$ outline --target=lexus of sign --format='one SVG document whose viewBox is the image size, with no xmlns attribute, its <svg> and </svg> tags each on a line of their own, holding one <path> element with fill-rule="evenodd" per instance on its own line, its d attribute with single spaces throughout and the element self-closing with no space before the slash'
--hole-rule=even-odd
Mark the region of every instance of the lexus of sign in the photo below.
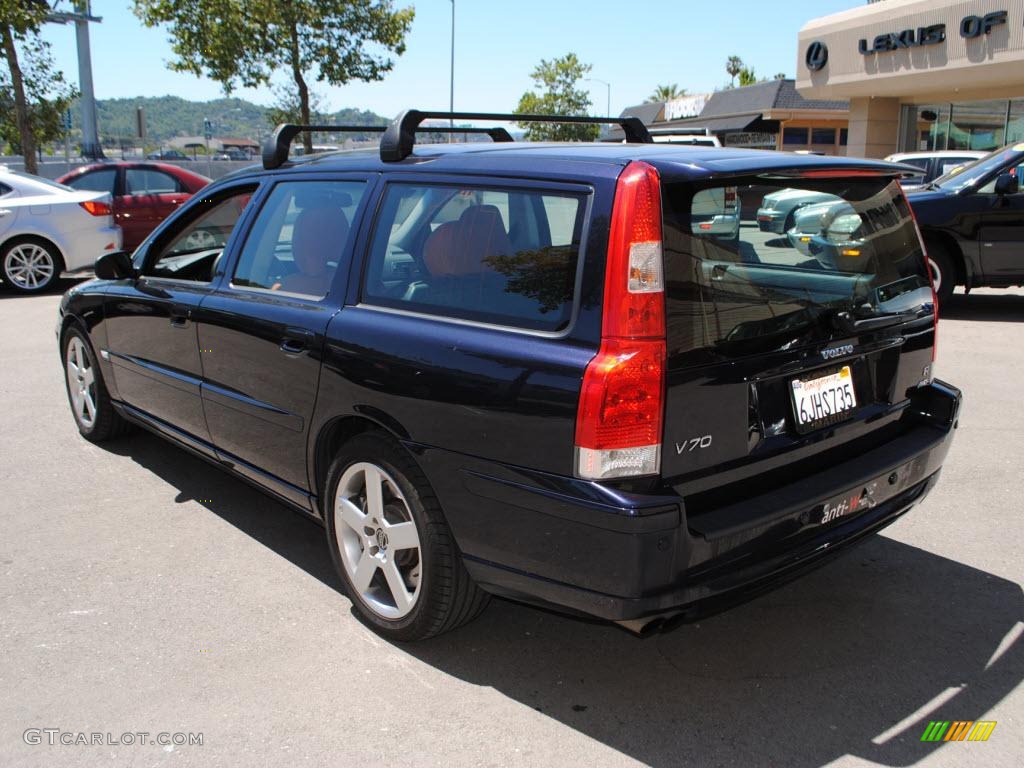
<svg viewBox="0 0 1024 768">
<path fill-rule="evenodd" d="M 946 38 L 946 25 L 941 23 L 897 32 L 880 34 L 874 38 L 870 45 L 866 39 L 860 39 L 858 45 L 859 52 L 864 55 L 871 55 L 900 49 L 931 45 L 943 42 Z M 960 35 L 967 40 L 990 34 L 993 28 L 1007 23 L 1007 11 L 995 11 L 982 16 L 972 15 L 964 17 L 960 24 Z"/>
</svg>

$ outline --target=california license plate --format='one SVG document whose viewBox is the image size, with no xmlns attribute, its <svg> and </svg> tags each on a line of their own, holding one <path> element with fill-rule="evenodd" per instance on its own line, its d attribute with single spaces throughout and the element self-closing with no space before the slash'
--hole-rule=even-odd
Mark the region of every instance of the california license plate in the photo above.
<svg viewBox="0 0 1024 768">
<path fill-rule="evenodd" d="M 798 432 L 806 432 L 842 421 L 848 417 L 857 404 L 850 365 L 846 365 L 836 371 L 810 379 L 794 379 L 790 384 L 796 424 Z"/>
</svg>

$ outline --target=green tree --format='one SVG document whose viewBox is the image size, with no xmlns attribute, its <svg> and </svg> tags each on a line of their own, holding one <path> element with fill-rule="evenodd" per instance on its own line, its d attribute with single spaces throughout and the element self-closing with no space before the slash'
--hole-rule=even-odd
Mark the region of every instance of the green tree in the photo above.
<svg viewBox="0 0 1024 768">
<path fill-rule="evenodd" d="M 735 88 L 735 81 L 737 76 L 744 67 L 744 65 L 740 57 L 733 55 L 728 57 L 725 68 L 731 79 L 731 85 Z"/>
<path fill-rule="evenodd" d="M 743 67 L 738 74 L 740 87 L 754 84 L 758 82 L 754 67 Z"/>
<path fill-rule="evenodd" d="M 686 95 L 686 88 L 680 89 L 676 83 L 666 85 L 658 85 L 649 97 L 647 98 L 646 103 L 655 103 L 669 101 Z"/>
<path fill-rule="evenodd" d="M 21 49 L 17 66 L 21 75 L 24 122 L 20 122 L 17 92 L 13 85 L 13 79 L 8 71 L 0 69 L 0 144 L 8 143 L 15 152 L 25 156 L 25 169 L 31 173 L 38 173 L 36 149 L 45 143 L 61 138 L 64 133 L 64 114 L 77 95 L 76 90 L 66 82 L 61 71 L 55 70 L 48 43 L 32 33 L 16 46 Z M 28 128 L 28 150 L 23 132 L 24 127 Z"/>
<path fill-rule="evenodd" d="M 2 120 L 7 140 L 24 155 L 26 172 L 37 173 L 36 146 L 36 132 L 33 122 L 34 113 L 38 112 L 36 100 L 47 94 L 46 81 L 38 82 L 38 76 L 52 73 L 52 65 L 40 71 L 40 66 L 49 64 L 47 44 L 39 38 L 39 29 L 51 9 L 44 0 L 0 0 L 0 53 L 6 64 L 2 85 L 4 106 Z M 20 59 L 18 47 L 28 47 L 27 58 L 36 57 L 34 62 L 27 61 L 24 67 Z M 8 125 L 13 117 L 13 125 Z"/>
<path fill-rule="evenodd" d="M 337 86 L 354 80 L 379 81 L 395 64 L 390 55 L 399 56 L 405 51 L 405 39 L 414 18 L 413 7 L 396 9 L 392 0 L 134 0 L 135 12 L 147 26 L 168 25 L 172 47 L 176 57 L 170 64 L 171 69 L 206 76 L 220 83 L 228 94 L 235 86 L 252 87 L 269 84 L 276 71 L 285 69 L 294 85 L 301 121 L 309 124 L 311 117 L 309 78 Z M 312 151 L 312 136 L 302 134 L 307 151 Z"/>
<path fill-rule="evenodd" d="M 585 116 L 592 105 L 588 91 L 577 87 L 578 82 L 591 70 L 591 65 L 581 63 L 573 52 L 563 57 L 541 61 L 530 75 L 540 93 L 531 90 L 523 94 L 515 111 L 516 114 L 532 114 L 574 116 Z M 526 128 L 526 139 L 533 141 L 594 141 L 599 133 L 598 125 L 545 123 L 519 123 L 519 127 Z"/>
</svg>

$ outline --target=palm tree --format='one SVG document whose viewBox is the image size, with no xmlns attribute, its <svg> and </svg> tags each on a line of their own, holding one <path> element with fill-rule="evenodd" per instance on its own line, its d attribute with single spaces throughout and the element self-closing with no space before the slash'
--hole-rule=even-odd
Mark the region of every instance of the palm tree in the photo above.
<svg viewBox="0 0 1024 768">
<path fill-rule="evenodd" d="M 735 86 L 735 79 L 742 69 L 744 65 L 740 57 L 734 55 L 728 57 L 726 64 L 726 70 L 732 79 L 732 86 Z"/>
<path fill-rule="evenodd" d="M 652 94 L 647 98 L 646 103 L 653 103 L 669 101 L 686 95 L 686 88 L 680 89 L 676 83 L 668 85 L 658 85 Z"/>
</svg>

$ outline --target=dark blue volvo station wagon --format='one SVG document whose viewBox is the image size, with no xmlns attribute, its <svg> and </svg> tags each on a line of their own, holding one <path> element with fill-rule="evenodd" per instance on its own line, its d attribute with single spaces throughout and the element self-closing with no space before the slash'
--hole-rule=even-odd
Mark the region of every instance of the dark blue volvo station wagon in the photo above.
<svg viewBox="0 0 1024 768">
<path fill-rule="evenodd" d="M 961 393 L 934 378 L 937 306 L 921 241 L 898 179 L 904 167 L 867 160 L 655 144 L 636 118 L 621 118 L 625 143 L 515 144 L 503 129 L 469 129 L 480 142 L 415 145 L 424 117 L 462 120 L 547 118 L 409 112 L 385 129 L 379 149 L 288 159 L 289 144 L 300 131 L 344 128 L 282 125 L 268 143 L 262 165 L 213 183 L 162 224 L 133 254 L 106 254 L 96 264 L 97 279 L 71 289 L 60 304 L 59 343 L 73 417 L 86 440 L 106 441 L 134 423 L 152 430 L 323 522 L 336 568 L 359 616 L 393 641 L 421 639 L 452 629 L 479 614 L 492 594 L 615 621 L 639 632 L 700 616 L 775 586 L 879 530 L 915 506 L 935 484 L 957 423 Z M 858 219 L 855 240 L 838 233 L 824 259 L 757 225 L 762 198 L 785 189 L 835 203 Z"/>
</svg>

